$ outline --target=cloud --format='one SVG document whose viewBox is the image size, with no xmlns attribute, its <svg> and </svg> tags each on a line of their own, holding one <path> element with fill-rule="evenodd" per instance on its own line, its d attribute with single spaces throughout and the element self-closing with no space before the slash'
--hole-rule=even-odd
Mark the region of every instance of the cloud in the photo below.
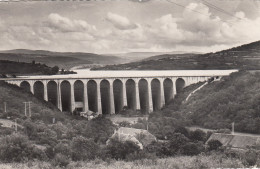
<svg viewBox="0 0 260 169">
<path fill-rule="evenodd" d="M 113 26 L 121 30 L 126 30 L 133 29 L 137 28 L 137 25 L 129 20 L 128 18 L 121 16 L 120 15 L 109 12 L 107 15 L 106 20 L 113 24 Z"/>
<path fill-rule="evenodd" d="M 103 12 L 101 17 L 105 17 L 107 22 L 103 22 L 92 20 L 75 19 L 55 13 L 49 13 L 36 22 L 25 24 L 21 22 L 12 22 L 7 19 L 0 18 L 0 34 L 1 40 L 0 45 L 0 49 L 23 48 L 52 50 L 57 51 L 77 51 L 103 53 L 109 52 L 110 53 L 134 51 L 169 51 L 176 50 L 209 52 L 223 49 L 237 45 L 258 40 L 260 39 L 260 17 L 248 18 L 247 14 L 242 11 L 238 11 L 234 14 L 241 19 L 233 17 L 222 19 L 215 13 L 206 6 L 201 3 L 189 3 L 185 9 L 176 15 L 170 11 L 161 15 L 155 15 L 158 17 L 151 17 L 149 21 L 142 19 L 137 22 L 121 15 L 110 12 Z M 202 14 L 196 13 L 192 10 L 200 11 Z M 90 24 L 90 21 L 96 25 Z"/>
<path fill-rule="evenodd" d="M 48 21 L 49 25 L 61 31 L 68 32 L 78 32 L 91 31 L 96 30 L 96 27 L 87 23 L 86 21 L 80 20 L 72 20 L 68 18 L 67 18 L 55 13 L 51 13 L 48 17 Z"/>
</svg>

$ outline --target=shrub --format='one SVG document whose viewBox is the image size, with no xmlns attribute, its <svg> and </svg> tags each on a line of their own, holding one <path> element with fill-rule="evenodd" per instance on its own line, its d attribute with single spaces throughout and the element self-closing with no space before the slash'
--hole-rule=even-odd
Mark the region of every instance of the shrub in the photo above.
<svg viewBox="0 0 260 169">
<path fill-rule="evenodd" d="M 65 167 L 70 163 L 70 159 L 66 156 L 60 153 L 56 154 L 52 162 L 52 165 L 55 166 Z"/>
<path fill-rule="evenodd" d="M 21 162 L 26 161 L 32 159 L 38 159 L 42 160 L 46 157 L 45 153 L 41 150 L 37 148 L 29 141 L 28 137 L 25 136 L 20 134 L 13 134 L 11 135 L 2 137 L 0 140 L 0 157 L 1 161 L 6 162 Z"/>
<path fill-rule="evenodd" d="M 194 131 L 190 131 L 190 135 L 189 138 L 194 141 L 201 141 L 205 142 L 206 140 L 206 133 L 203 131 L 199 129 L 198 129 Z"/>
<path fill-rule="evenodd" d="M 65 143 L 58 143 L 54 148 L 54 153 L 57 154 L 59 153 L 64 155 L 68 157 L 69 159 L 71 156 L 71 150 L 72 152 L 70 145 L 69 145 Z"/>
<path fill-rule="evenodd" d="M 182 148 L 182 152 L 181 153 L 185 155 L 191 156 L 200 154 L 203 149 L 203 146 L 201 144 L 197 143 L 198 144 L 194 143 L 188 142 L 190 143 L 185 144 Z"/>
<path fill-rule="evenodd" d="M 88 122 L 85 128 L 82 133 L 85 137 L 94 139 L 95 142 L 105 144 L 109 137 L 111 137 L 114 132 L 115 128 L 115 127 L 111 120 L 108 119 L 103 117 L 98 117 Z"/>
<path fill-rule="evenodd" d="M 94 159 L 97 155 L 99 150 L 99 146 L 91 139 L 83 138 L 85 137 L 79 136 L 81 137 L 77 137 L 73 138 L 72 142 L 71 143 L 72 156 L 72 160 L 76 161 L 81 160 L 89 160 Z"/>
<path fill-rule="evenodd" d="M 187 129 L 185 128 L 186 127 L 180 126 L 176 128 L 174 132 L 176 133 L 180 133 L 184 135 L 185 137 L 189 137 L 189 133 Z"/>
<path fill-rule="evenodd" d="M 128 127 L 132 124 L 131 123 L 127 121 L 123 121 L 119 123 L 119 126 L 122 127 Z"/>
<path fill-rule="evenodd" d="M 208 144 L 208 150 L 210 151 L 214 150 L 218 150 L 222 145 L 222 144 L 219 140 L 215 140 L 213 139 L 209 141 Z"/>
<path fill-rule="evenodd" d="M 107 146 L 106 151 L 108 156 L 117 160 L 120 159 L 126 159 L 126 156 L 133 153 L 138 152 L 140 150 L 138 145 L 131 141 L 120 142 L 119 140 L 115 138 L 110 140 L 110 144 Z"/>
<path fill-rule="evenodd" d="M 254 166 L 256 164 L 258 157 L 258 155 L 256 151 L 252 150 L 249 150 L 245 152 L 244 157 L 244 165 L 250 166 Z"/>
</svg>

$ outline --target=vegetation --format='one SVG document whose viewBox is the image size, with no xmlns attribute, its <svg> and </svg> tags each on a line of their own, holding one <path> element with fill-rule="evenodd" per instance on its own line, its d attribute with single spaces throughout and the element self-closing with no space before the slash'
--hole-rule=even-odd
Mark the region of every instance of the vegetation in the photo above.
<svg viewBox="0 0 260 169">
<path fill-rule="evenodd" d="M 259 70 L 260 64 L 260 41 L 259 41 L 244 45 L 234 48 L 214 53 L 201 54 L 195 55 L 179 55 L 173 54 L 163 55 L 155 57 L 141 61 L 123 64 L 115 65 L 109 65 L 104 67 L 92 68 L 95 70 L 205 70 L 214 69 L 218 70 L 223 69 L 223 70 L 228 69 L 256 70 Z"/>
<path fill-rule="evenodd" d="M 0 60 L 0 74 L 2 74 L 0 77 L 4 78 L 11 75 L 11 77 L 15 77 L 15 75 L 34 74 L 34 75 L 38 74 L 53 75 L 58 73 L 59 69 L 59 67 L 55 66 L 51 68 L 51 67 L 46 66 L 45 64 L 35 63 L 35 61 L 32 61 L 32 63 L 19 62 L 4 60 Z"/>
<path fill-rule="evenodd" d="M 198 125 L 202 127 L 216 129 L 227 128 L 231 129 L 231 123 L 235 121 L 235 130 L 242 132 L 255 133 L 259 134 L 260 132 L 260 88 L 260 72 L 253 73 L 241 71 L 241 72 L 231 74 L 230 76 L 224 78 L 221 81 L 212 83 L 206 86 L 197 92 L 191 97 L 187 103 L 185 103 L 180 107 L 179 112 L 187 118 L 191 120 L 191 124 Z"/>
</svg>

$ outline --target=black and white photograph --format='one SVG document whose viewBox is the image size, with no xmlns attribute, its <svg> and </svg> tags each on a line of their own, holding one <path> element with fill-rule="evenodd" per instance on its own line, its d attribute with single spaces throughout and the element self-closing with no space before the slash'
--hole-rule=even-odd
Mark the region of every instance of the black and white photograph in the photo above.
<svg viewBox="0 0 260 169">
<path fill-rule="evenodd" d="M 260 0 L 0 0 L 0 169 L 191 169 L 224 168 L 260 168 Z"/>
</svg>

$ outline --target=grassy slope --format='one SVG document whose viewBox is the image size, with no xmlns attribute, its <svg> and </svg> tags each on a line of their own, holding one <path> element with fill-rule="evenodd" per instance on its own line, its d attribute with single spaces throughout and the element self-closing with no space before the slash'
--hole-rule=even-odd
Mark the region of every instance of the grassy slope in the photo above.
<svg viewBox="0 0 260 169">
<path fill-rule="evenodd" d="M 129 70 L 133 69 L 142 70 L 185 70 L 189 69 L 193 70 L 206 69 L 241 69 L 252 70 L 260 68 L 260 41 L 259 41 L 244 45 L 234 48 L 214 53 L 210 53 L 199 55 L 165 55 L 158 57 L 154 57 L 153 56 L 154 60 L 146 60 L 138 62 L 126 63 L 128 64 L 110 65 L 99 68 L 94 68 L 101 70 Z"/>
<path fill-rule="evenodd" d="M 7 106 L 7 115 L 9 116 L 11 117 L 11 121 L 13 119 L 20 118 L 24 118 L 24 102 L 32 101 L 31 107 L 32 113 L 32 119 L 38 120 L 42 120 L 47 123 L 51 123 L 54 116 L 57 119 L 63 120 L 64 118 L 64 114 L 62 113 L 56 108 L 52 105 L 42 100 L 40 100 L 36 98 L 30 93 L 28 93 L 13 85 L 7 84 L 4 82 L 0 82 L 0 101 L 1 105 L 0 108 L 0 112 L 3 117 L 6 116 L 5 114 L 3 114 L 4 110 L 3 103 L 6 102 Z"/>
<path fill-rule="evenodd" d="M 183 168 L 188 169 L 213 168 L 242 168 L 247 167 L 242 162 L 242 160 L 234 159 L 226 157 L 223 155 L 216 155 L 214 154 L 212 155 L 186 156 L 175 157 L 159 159 L 149 159 L 139 160 L 132 162 L 110 160 L 106 162 L 98 159 L 88 162 L 73 162 L 69 164 L 67 168 L 80 169 L 90 168 L 101 169 L 120 169 L 118 168 L 127 169 L 133 169 L 131 168 L 140 169 L 179 169 Z M 26 168 L 42 169 L 40 168 L 52 169 L 54 168 L 50 163 L 38 161 L 23 164 L 19 163 L 5 164 L 0 164 L 0 168 L 8 168 L 12 169 L 21 168 L 28 169 Z M 260 164 L 260 160 L 258 160 L 258 167 Z M 57 169 L 61 167 L 55 167 Z"/>
<path fill-rule="evenodd" d="M 231 74 L 231 76 L 223 78 L 221 81 L 212 83 L 207 85 L 203 88 L 190 97 L 189 101 L 181 106 L 179 110 L 185 117 L 192 120 L 193 124 L 203 127 L 216 129 L 223 128 L 231 128 L 231 123 L 235 121 L 235 127 L 236 131 L 254 133 L 260 133 L 260 73 L 239 72 Z"/>
</svg>

